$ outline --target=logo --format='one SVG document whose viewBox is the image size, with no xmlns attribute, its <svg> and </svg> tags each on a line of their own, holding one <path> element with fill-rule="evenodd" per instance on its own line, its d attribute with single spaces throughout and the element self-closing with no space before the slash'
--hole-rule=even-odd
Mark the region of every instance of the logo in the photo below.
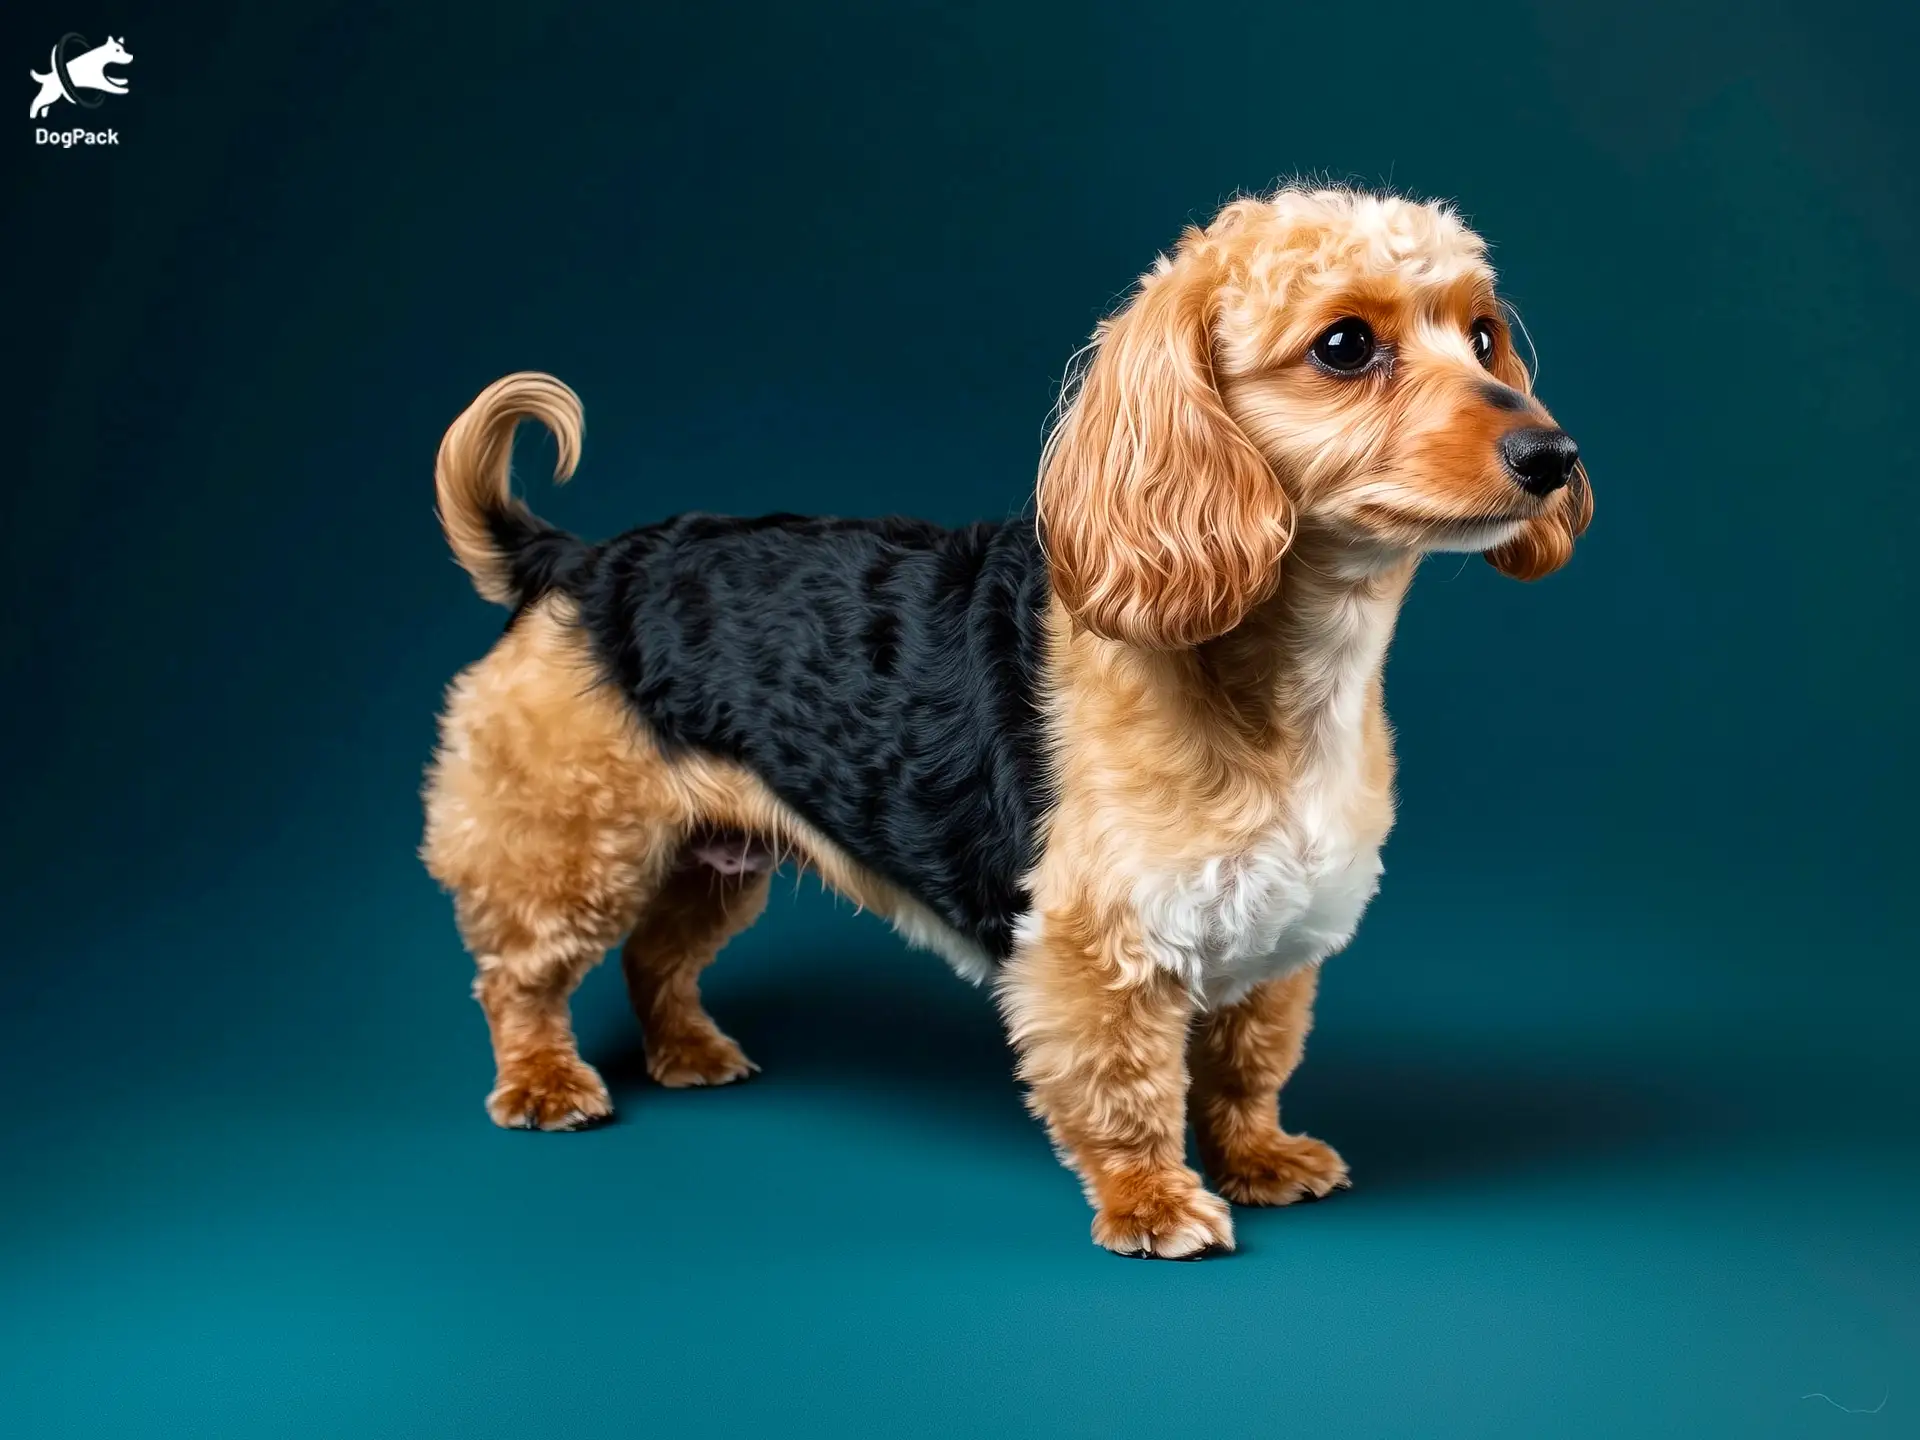
<svg viewBox="0 0 1920 1440">
<path fill-rule="evenodd" d="M 30 77 L 40 88 L 30 107 L 30 119 L 44 118 L 54 106 L 67 101 L 87 111 L 102 105 L 102 94 L 122 95 L 128 92 L 127 80 L 108 73 L 109 67 L 131 64 L 133 57 L 119 38 L 109 36 L 104 44 L 89 48 L 84 36 L 70 32 L 50 49 L 49 72 L 30 71 Z M 117 131 L 70 130 L 57 132 L 38 127 L 35 133 L 36 143 L 70 148 L 75 145 L 119 144 Z"/>
</svg>

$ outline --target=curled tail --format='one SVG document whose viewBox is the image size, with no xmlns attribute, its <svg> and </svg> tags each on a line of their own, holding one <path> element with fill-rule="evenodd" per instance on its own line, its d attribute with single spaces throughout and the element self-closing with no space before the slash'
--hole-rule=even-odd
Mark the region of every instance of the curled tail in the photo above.
<svg viewBox="0 0 1920 1440">
<path fill-rule="evenodd" d="M 551 375 L 521 371 L 499 379 L 482 391 L 446 432 L 438 453 L 435 475 L 438 514 L 451 549 L 485 599 L 516 608 L 536 598 L 549 587 L 565 564 L 585 553 L 585 543 L 537 518 L 511 491 L 510 463 L 514 435 L 521 419 L 536 419 L 552 433 L 559 450 L 554 479 L 562 484 L 573 474 L 579 459 L 583 429 L 582 405 L 574 391 Z"/>
</svg>

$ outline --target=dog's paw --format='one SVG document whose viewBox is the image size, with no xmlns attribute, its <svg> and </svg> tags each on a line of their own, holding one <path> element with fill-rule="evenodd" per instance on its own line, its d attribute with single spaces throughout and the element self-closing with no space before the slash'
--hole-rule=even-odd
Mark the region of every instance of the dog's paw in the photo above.
<svg viewBox="0 0 1920 1440">
<path fill-rule="evenodd" d="M 735 1041 L 716 1031 L 648 1041 L 646 1048 L 648 1074 L 660 1085 L 671 1088 L 726 1085 L 758 1073 L 759 1067 L 747 1058 Z"/>
<path fill-rule="evenodd" d="M 614 1110 L 607 1088 L 595 1070 L 577 1059 L 566 1057 L 523 1062 L 501 1072 L 495 1089 L 487 1099 L 487 1111 L 493 1122 L 505 1128 L 568 1131 L 585 1128 L 610 1117 Z"/>
<path fill-rule="evenodd" d="M 1101 1246 L 1124 1255 L 1173 1259 L 1196 1259 L 1209 1252 L 1232 1251 L 1235 1243 L 1228 1204 L 1207 1190 L 1193 1173 L 1182 1168 L 1107 1187 L 1107 1202 L 1099 1208 L 1092 1226 L 1093 1239 Z"/>
<path fill-rule="evenodd" d="M 1276 1132 L 1238 1145 L 1230 1154 L 1219 1158 L 1209 1169 L 1220 1193 L 1235 1203 L 1253 1206 L 1284 1206 L 1307 1198 L 1320 1199 L 1351 1184 L 1347 1165 L 1335 1150 L 1315 1138 Z"/>
</svg>

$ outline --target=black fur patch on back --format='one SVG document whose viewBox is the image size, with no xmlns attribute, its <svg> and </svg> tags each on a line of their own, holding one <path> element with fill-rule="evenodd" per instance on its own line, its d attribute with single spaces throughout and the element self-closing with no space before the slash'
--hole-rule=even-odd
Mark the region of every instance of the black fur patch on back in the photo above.
<svg viewBox="0 0 1920 1440">
<path fill-rule="evenodd" d="M 1010 953 L 1013 923 L 1028 903 L 1019 880 L 1034 862 L 1036 823 L 1051 804 L 1037 700 L 1048 584 L 1032 516 L 950 530 L 907 518 L 855 521 L 779 515 L 744 520 L 694 514 L 635 530 L 546 570 L 554 587 L 574 597 L 604 669 L 666 748 L 690 747 L 739 763 L 851 857 L 899 886 L 997 959 Z"/>
</svg>

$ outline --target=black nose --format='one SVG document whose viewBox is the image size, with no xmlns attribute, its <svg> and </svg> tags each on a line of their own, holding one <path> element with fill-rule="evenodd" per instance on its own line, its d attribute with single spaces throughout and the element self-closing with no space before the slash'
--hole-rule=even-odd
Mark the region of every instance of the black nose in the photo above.
<svg viewBox="0 0 1920 1440">
<path fill-rule="evenodd" d="M 1579 457 L 1578 448 L 1573 438 L 1560 429 L 1551 427 L 1530 427 L 1510 431 L 1501 437 L 1498 447 L 1504 465 L 1517 483 L 1534 496 L 1546 496 L 1566 484 Z"/>
</svg>

